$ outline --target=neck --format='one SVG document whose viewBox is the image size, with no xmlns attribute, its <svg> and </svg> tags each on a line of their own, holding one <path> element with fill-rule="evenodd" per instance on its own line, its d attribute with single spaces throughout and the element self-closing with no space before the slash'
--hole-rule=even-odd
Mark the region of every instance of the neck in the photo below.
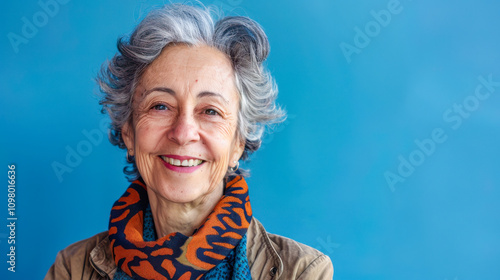
<svg viewBox="0 0 500 280">
<path fill-rule="evenodd" d="M 200 227 L 222 197 L 224 185 L 221 182 L 220 188 L 194 201 L 186 203 L 179 203 L 166 200 L 148 188 L 148 195 L 156 231 L 158 238 L 177 232 L 190 237 L 196 229 Z"/>
</svg>

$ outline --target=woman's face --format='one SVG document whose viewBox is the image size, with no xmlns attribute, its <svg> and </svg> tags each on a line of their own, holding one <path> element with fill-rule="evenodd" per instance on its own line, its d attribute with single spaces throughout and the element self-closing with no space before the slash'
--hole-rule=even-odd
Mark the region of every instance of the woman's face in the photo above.
<svg viewBox="0 0 500 280">
<path fill-rule="evenodd" d="M 132 123 L 123 126 L 122 135 L 128 149 L 132 149 L 140 173 L 149 188 L 158 195 L 172 202 L 185 203 L 196 201 L 215 191 L 222 193 L 222 180 L 229 166 L 235 166 L 233 162 L 239 159 L 244 149 L 244 145 L 237 133 L 237 119 L 239 104 L 239 97 L 235 85 L 233 69 L 230 61 L 222 52 L 207 46 L 174 45 L 165 48 L 156 60 L 150 64 L 141 77 L 133 101 L 133 112 Z"/>
</svg>

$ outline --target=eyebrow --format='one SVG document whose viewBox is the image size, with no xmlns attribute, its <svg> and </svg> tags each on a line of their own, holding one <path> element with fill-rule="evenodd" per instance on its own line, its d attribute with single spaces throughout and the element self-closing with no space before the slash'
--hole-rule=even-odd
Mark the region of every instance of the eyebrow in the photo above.
<svg viewBox="0 0 500 280">
<path fill-rule="evenodd" d="M 156 91 L 165 92 L 175 96 L 176 95 L 175 91 L 169 88 L 163 87 L 156 87 L 145 91 L 142 95 L 143 98 L 150 94 L 151 93 Z"/>
<path fill-rule="evenodd" d="M 229 104 L 229 101 L 221 95 L 221 94 L 208 91 L 203 91 L 197 95 L 197 98 L 201 98 L 206 96 L 211 97 L 217 97 L 224 101 L 227 104 Z"/>
<path fill-rule="evenodd" d="M 149 94 L 156 91 L 164 92 L 174 96 L 177 95 L 175 91 L 169 88 L 165 87 L 156 87 L 151 89 L 147 90 L 143 93 L 142 98 L 144 98 Z M 225 102 L 227 104 L 229 104 L 229 101 L 221 95 L 221 94 L 209 91 L 201 91 L 197 96 L 197 98 L 210 97 L 215 97 L 219 98 Z"/>
</svg>

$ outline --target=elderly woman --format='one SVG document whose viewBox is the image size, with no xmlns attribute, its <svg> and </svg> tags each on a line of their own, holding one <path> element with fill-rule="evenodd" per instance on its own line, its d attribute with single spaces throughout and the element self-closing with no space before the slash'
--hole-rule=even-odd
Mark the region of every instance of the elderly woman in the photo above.
<svg viewBox="0 0 500 280">
<path fill-rule="evenodd" d="M 265 126 L 283 120 L 284 114 L 275 103 L 277 91 L 272 78 L 262 65 L 270 50 L 266 35 L 257 23 L 246 17 L 226 17 L 215 23 L 207 9 L 177 4 L 172 4 L 153 11 L 137 26 L 130 38 L 118 40 L 119 53 L 104 67 L 98 80 L 104 95 L 101 103 L 110 116 L 112 123 L 110 139 L 113 144 L 127 150 L 127 160 L 132 166 L 124 169 L 132 183 L 111 209 L 108 231 L 74 244 L 60 252 L 45 279 L 332 279 L 333 269 L 330 259 L 321 252 L 287 238 L 267 233 L 261 224 L 253 217 L 244 172 L 238 170 L 239 162 L 258 149 Z"/>
</svg>

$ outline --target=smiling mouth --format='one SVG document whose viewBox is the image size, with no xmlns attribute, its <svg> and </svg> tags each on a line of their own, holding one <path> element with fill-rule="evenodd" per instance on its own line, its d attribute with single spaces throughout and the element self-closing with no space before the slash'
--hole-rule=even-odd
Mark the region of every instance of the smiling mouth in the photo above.
<svg viewBox="0 0 500 280">
<path fill-rule="evenodd" d="M 161 159 L 167 163 L 168 163 L 171 165 L 181 167 L 192 167 L 197 166 L 203 163 L 205 161 L 198 159 L 186 159 L 182 160 L 171 158 L 165 156 L 161 156 Z"/>
</svg>

